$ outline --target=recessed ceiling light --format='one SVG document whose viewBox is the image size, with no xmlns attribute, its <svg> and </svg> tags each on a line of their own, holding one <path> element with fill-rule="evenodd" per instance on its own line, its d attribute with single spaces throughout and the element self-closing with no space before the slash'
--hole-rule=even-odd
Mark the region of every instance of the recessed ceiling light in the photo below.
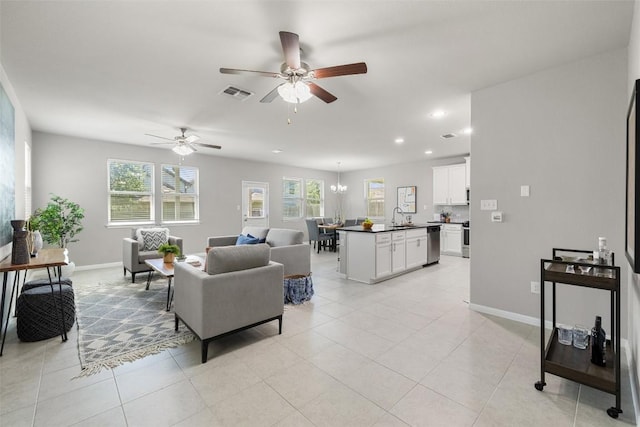
<svg viewBox="0 0 640 427">
<path fill-rule="evenodd" d="M 433 152 L 432 150 L 428 150 L 424 152 L 426 153 L 425 154 L 429 155 L 433 153 Z"/>
<path fill-rule="evenodd" d="M 400 137 L 396 138 L 394 142 L 397 144 L 401 144 L 404 143 L 404 139 Z"/>
<path fill-rule="evenodd" d="M 462 130 L 462 134 L 469 135 L 473 133 L 473 129 L 470 127 L 468 127 Z"/>
<path fill-rule="evenodd" d="M 275 149 L 271 151 L 273 152 L 271 153 L 278 154 L 283 152 L 283 150 L 281 149 Z"/>
<path fill-rule="evenodd" d="M 442 118 L 448 114 L 443 110 L 434 110 L 430 115 L 430 117 L 438 119 Z"/>
</svg>

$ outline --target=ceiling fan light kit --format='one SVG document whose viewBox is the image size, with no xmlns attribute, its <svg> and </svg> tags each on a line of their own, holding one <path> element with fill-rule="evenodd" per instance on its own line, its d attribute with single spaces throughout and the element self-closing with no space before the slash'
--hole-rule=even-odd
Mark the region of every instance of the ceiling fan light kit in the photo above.
<svg viewBox="0 0 640 427">
<path fill-rule="evenodd" d="M 294 83 L 288 82 L 284 83 L 277 88 L 279 94 L 283 100 L 289 103 L 302 103 L 310 99 L 314 95 L 312 95 L 309 87 L 304 83 L 299 81 Z"/>
<path fill-rule="evenodd" d="M 179 155 L 184 156 L 188 155 L 194 152 L 196 150 L 194 149 L 188 145 L 184 144 L 180 144 L 173 147 L 172 150 L 173 151 Z"/>
</svg>

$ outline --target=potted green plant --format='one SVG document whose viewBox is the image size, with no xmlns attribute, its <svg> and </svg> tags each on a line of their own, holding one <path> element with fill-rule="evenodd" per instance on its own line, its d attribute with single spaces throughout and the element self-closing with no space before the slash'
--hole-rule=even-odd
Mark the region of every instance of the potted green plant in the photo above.
<svg viewBox="0 0 640 427">
<path fill-rule="evenodd" d="M 173 263 L 176 256 L 180 256 L 180 249 L 177 245 L 165 243 L 158 247 L 158 253 L 163 254 L 163 259 L 164 263 Z"/>
<path fill-rule="evenodd" d="M 39 230 L 45 242 L 63 248 L 67 248 L 68 244 L 77 241 L 74 237 L 84 229 L 81 222 L 84 217 L 84 210 L 76 203 L 56 195 L 52 194 L 51 199 L 45 208 L 37 209 L 35 213 L 30 220 L 30 227 L 35 230 Z"/>
</svg>

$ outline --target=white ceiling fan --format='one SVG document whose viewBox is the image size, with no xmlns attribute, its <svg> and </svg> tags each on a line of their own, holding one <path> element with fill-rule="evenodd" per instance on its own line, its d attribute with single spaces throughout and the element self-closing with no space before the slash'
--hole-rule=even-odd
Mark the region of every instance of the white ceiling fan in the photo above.
<svg viewBox="0 0 640 427">
<path fill-rule="evenodd" d="M 199 136 L 195 135 L 186 136 L 185 134 L 188 129 L 186 128 L 180 128 L 181 135 L 175 136 L 173 139 L 151 134 L 145 134 L 145 135 L 166 140 L 171 142 L 165 142 L 151 143 L 155 145 L 174 144 L 173 151 L 180 155 L 185 156 L 197 151 L 196 146 L 215 149 L 221 149 L 221 145 L 216 145 L 199 142 L 197 142 L 200 138 Z"/>
</svg>

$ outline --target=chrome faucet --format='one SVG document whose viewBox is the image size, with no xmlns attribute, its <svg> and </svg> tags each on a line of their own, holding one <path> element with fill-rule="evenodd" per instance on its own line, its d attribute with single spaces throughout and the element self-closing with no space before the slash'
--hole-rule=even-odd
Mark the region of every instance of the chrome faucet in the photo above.
<svg viewBox="0 0 640 427">
<path fill-rule="evenodd" d="M 397 206 L 393 209 L 392 216 L 392 225 L 394 226 L 396 225 L 395 216 L 396 212 L 398 212 L 403 218 L 403 223 L 404 221 L 404 214 L 402 210 L 398 207 Z"/>
</svg>

